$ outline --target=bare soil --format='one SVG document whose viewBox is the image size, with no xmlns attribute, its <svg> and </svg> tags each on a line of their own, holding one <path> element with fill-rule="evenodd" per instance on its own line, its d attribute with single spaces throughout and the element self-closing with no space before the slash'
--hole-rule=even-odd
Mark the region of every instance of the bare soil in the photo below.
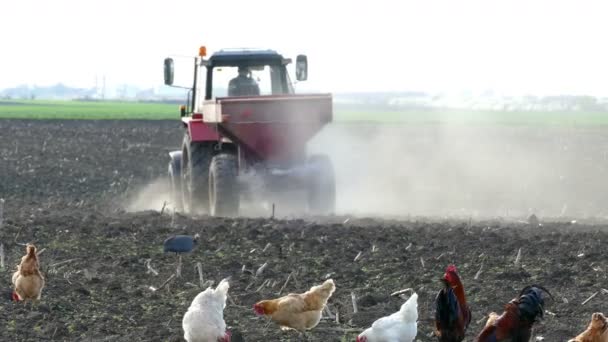
<svg viewBox="0 0 608 342">
<path fill-rule="evenodd" d="M 497 217 L 486 219 L 457 219 L 444 216 L 391 219 L 350 215 L 277 219 L 188 217 L 162 208 L 132 212 L 125 210 L 139 191 L 166 174 L 167 152 L 178 147 L 182 139 L 179 121 L 38 121 L 0 120 L 0 197 L 5 199 L 0 238 L 6 256 L 4 268 L 0 269 L 0 341 L 182 341 L 181 319 L 194 296 L 201 290 L 195 264 L 201 262 L 205 281 L 218 281 L 231 276 L 230 298 L 224 316 L 232 331 L 246 341 L 354 341 L 356 335 L 376 319 L 396 311 L 404 299 L 390 296 L 391 292 L 412 287 L 419 295 L 420 323 L 417 341 L 432 341 L 433 300 L 440 287 L 438 280 L 449 262 L 458 265 L 474 315 L 466 340 L 471 342 L 482 327 L 489 312 L 498 311 L 527 284 L 539 284 L 548 288 L 556 300 L 546 299 L 545 318 L 535 327 L 533 337 L 544 337 L 544 341 L 565 341 L 584 329 L 593 312 L 605 310 L 603 288 L 607 288 L 605 247 L 608 230 L 604 220 L 541 217 L 542 226 L 532 226 L 521 219 Z M 317 328 L 305 335 L 282 331 L 253 314 L 252 305 L 258 300 L 292 292 L 302 292 L 330 277 L 336 281 L 337 290 L 329 301 L 330 312 L 339 314 L 339 321 L 324 318 Z M 10 301 L 10 278 L 27 242 L 34 242 L 42 251 L 41 264 L 48 281 L 40 303 L 32 307 Z M 158 287 L 175 272 L 176 256 L 162 253 L 162 241 L 172 233 L 191 234 L 201 233 L 200 245 L 191 253 L 184 256 L 182 278 L 175 278 L 161 291 L 151 292 L 150 286 Z M 575 137 L 583 147 L 586 137 L 598 135 L 580 130 Z M 351 292 L 358 298 L 358 313 L 353 313 Z M 601 208 L 605 204 L 594 198 L 589 208 Z M 253 276 L 264 262 L 268 265 L 258 277 Z M 520 265 L 515 265 L 515 257 L 521 248 Z M 600 290 L 599 294 L 583 305 L 585 300 Z M 159 274 L 150 272 L 147 263 Z M 598 183 L 598 191 L 606 186 Z"/>
</svg>

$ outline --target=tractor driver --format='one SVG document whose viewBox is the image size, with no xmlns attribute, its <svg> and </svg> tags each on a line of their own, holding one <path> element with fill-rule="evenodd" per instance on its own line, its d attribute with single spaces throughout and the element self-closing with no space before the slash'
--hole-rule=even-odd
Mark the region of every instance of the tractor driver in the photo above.
<svg viewBox="0 0 608 342">
<path fill-rule="evenodd" d="M 228 96 L 244 96 L 259 95 L 260 93 L 259 87 L 257 83 L 254 79 L 250 77 L 250 71 L 248 67 L 242 66 L 238 66 L 238 76 L 230 80 L 228 88 Z"/>
</svg>

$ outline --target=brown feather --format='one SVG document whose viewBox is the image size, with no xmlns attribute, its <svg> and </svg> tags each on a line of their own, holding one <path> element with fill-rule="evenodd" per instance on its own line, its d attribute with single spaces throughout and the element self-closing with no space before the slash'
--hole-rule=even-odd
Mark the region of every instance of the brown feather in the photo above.
<svg viewBox="0 0 608 342">
<path fill-rule="evenodd" d="M 608 342 L 608 319 L 601 313 L 597 312 L 592 315 L 592 318 L 585 331 L 578 335 L 573 339 L 572 339 L 567 342 Z"/>
<path fill-rule="evenodd" d="M 331 279 L 320 285 L 314 286 L 308 291 L 300 294 L 294 293 L 275 299 L 267 300 L 262 300 L 254 305 L 263 309 L 264 314 L 269 316 L 272 320 L 283 328 L 289 328 L 303 331 L 315 327 L 318 323 L 321 317 L 321 313 L 329 298 L 333 293 L 336 287 Z"/>
<path fill-rule="evenodd" d="M 36 247 L 29 243 L 26 248 L 26 255 L 22 257 L 21 262 L 18 266 L 16 271 L 13 275 L 12 280 L 16 293 L 19 297 L 20 300 L 31 299 L 40 299 L 42 289 L 45 284 L 45 280 L 40 271 Z"/>
</svg>

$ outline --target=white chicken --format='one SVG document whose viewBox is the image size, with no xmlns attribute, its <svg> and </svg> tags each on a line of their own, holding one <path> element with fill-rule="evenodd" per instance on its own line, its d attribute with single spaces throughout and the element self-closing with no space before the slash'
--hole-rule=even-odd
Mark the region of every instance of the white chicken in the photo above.
<svg viewBox="0 0 608 342">
<path fill-rule="evenodd" d="M 415 293 L 401 306 L 399 311 L 392 314 L 381 318 L 373 322 L 372 326 L 361 333 L 356 340 L 358 342 L 412 342 L 417 334 L 418 306 L 417 300 L 419 295 Z"/>
<path fill-rule="evenodd" d="M 226 305 L 227 294 L 229 287 L 229 283 L 227 279 L 223 279 L 214 290 L 210 287 L 198 294 L 193 300 L 188 310 L 185 314 L 182 321 L 182 325 L 184 332 L 184 339 L 189 342 L 230 342 L 230 334 L 226 329 L 226 324 L 223 317 L 223 311 Z"/>
</svg>

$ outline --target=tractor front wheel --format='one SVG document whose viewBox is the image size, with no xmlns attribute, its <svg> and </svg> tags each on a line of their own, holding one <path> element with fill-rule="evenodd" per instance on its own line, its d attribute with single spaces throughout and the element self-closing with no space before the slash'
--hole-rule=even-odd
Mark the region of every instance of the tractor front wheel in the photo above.
<svg viewBox="0 0 608 342">
<path fill-rule="evenodd" d="M 334 170 L 331 161 L 327 155 L 313 155 L 309 157 L 308 162 L 313 168 L 308 180 L 308 206 L 311 214 L 324 215 L 333 214 L 335 210 L 336 195 L 335 176 Z"/>
<path fill-rule="evenodd" d="M 209 167 L 212 155 L 212 148 L 209 144 L 192 142 L 188 134 L 186 134 L 182 146 L 182 177 L 181 184 L 183 203 L 184 209 L 186 213 L 193 214 L 201 212 L 208 213 L 209 209 L 208 187 Z"/>
<path fill-rule="evenodd" d="M 231 217 L 238 216 L 240 200 L 239 188 L 237 183 L 238 163 L 236 156 L 230 153 L 221 153 L 214 156 L 211 161 L 209 177 L 209 191 L 210 211 L 212 216 L 216 216 Z"/>
</svg>

